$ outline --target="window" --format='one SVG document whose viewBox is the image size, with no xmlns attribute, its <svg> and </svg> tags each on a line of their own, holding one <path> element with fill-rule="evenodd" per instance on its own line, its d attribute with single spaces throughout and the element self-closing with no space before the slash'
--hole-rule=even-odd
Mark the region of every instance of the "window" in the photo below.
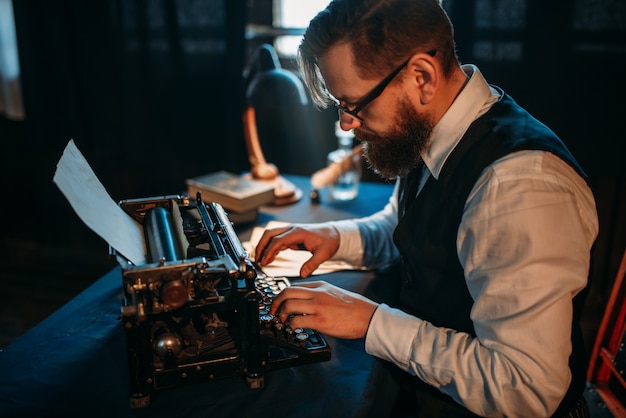
<svg viewBox="0 0 626 418">
<path fill-rule="evenodd" d="M 25 117 L 22 102 L 20 69 L 19 65 L 17 44 L 13 9 L 11 0 L 0 0 L 0 113 L 13 120 L 21 120 Z"/>
<path fill-rule="evenodd" d="M 275 47 L 279 55 L 286 57 L 294 57 L 301 40 L 305 29 L 310 21 L 316 14 L 327 6 L 330 0 L 274 0 L 274 7 L 273 26 L 277 28 L 291 29 L 293 33 L 299 33 L 295 35 L 276 36 Z"/>
</svg>

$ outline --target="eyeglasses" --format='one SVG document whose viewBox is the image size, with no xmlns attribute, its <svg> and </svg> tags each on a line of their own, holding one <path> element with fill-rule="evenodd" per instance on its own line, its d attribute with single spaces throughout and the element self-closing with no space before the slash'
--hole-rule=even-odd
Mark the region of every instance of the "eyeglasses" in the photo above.
<svg viewBox="0 0 626 418">
<path fill-rule="evenodd" d="M 340 104 L 340 102 L 335 99 L 333 104 L 339 111 L 347 114 L 355 118 L 361 122 L 364 120 L 357 114 L 364 108 L 381 95 L 384 90 L 391 82 L 407 65 L 410 60 L 410 57 L 394 70 L 387 76 L 364 97 L 356 103 L 354 105 L 352 109 Z M 427 54 L 434 57 L 436 53 L 436 50 L 427 51 Z"/>
</svg>

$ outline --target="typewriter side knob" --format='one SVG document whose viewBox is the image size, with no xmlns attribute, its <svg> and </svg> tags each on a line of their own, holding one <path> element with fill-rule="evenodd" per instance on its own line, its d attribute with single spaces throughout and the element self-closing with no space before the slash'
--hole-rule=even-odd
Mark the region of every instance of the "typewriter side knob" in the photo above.
<svg viewBox="0 0 626 418">
<path fill-rule="evenodd" d="M 158 356 L 163 360 L 168 359 L 172 357 L 176 358 L 180 354 L 182 350 L 182 344 L 179 338 L 175 335 L 171 333 L 167 332 L 160 335 L 159 336 L 155 343 L 155 350 Z"/>
<path fill-rule="evenodd" d="M 174 280 L 163 284 L 161 291 L 161 297 L 164 304 L 173 309 L 177 309 L 185 305 L 188 299 L 188 290 L 186 284 L 181 280 Z"/>
</svg>

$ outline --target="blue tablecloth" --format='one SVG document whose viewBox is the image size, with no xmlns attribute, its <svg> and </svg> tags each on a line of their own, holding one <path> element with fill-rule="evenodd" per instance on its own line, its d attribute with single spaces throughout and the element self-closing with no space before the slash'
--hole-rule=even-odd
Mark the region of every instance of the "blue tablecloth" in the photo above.
<svg viewBox="0 0 626 418">
<path fill-rule="evenodd" d="M 190 383 L 157 391 L 152 397 L 150 407 L 131 410 L 129 400 L 129 384 L 124 337 L 120 316 L 122 297 L 121 268 L 115 268 L 0 353 L 0 417 L 11 417 L 250 417 L 258 415 L 276 417 L 374 417 L 389 416 L 397 391 L 385 363 L 366 354 L 363 340 L 342 340 L 326 337 L 333 353 L 330 361 L 267 372 L 265 387 L 257 390 L 249 389 L 240 377 Z M 303 189 L 303 200 L 288 206 L 262 208 L 258 223 L 263 224 L 269 220 L 313 222 L 367 215 L 383 207 L 392 191 L 390 184 L 362 183 L 359 198 L 349 202 L 332 202 L 322 193 L 322 203 L 312 204 L 308 198 L 308 178 L 289 176 L 291 180 Z M 366 293 L 376 279 L 376 272 L 335 272 L 321 278 L 351 290 Z M 249 227 L 238 230 L 242 238 L 249 234 Z"/>
</svg>

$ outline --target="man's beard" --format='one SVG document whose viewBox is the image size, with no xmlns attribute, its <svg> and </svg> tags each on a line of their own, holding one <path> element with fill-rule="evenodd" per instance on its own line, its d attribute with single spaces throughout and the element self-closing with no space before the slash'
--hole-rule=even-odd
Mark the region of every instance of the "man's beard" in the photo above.
<svg viewBox="0 0 626 418">
<path fill-rule="evenodd" d="M 373 170 L 383 178 L 392 180 L 406 175 L 422 162 L 421 153 L 429 143 L 434 125 L 431 116 L 418 114 L 407 99 L 400 99 L 399 104 L 399 111 L 395 118 L 393 127 L 387 132 L 382 135 L 362 132 L 357 128 L 354 133 L 358 139 L 363 142 L 363 154 Z"/>
</svg>

